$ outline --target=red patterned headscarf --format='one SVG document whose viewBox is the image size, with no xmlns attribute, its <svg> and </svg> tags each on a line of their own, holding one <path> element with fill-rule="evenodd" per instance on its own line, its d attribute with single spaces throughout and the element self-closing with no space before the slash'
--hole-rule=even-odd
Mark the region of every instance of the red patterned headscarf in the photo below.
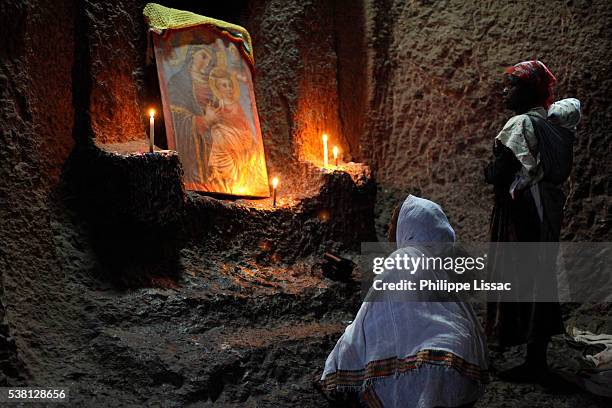
<svg viewBox="0 0 612 408">
<path fill-rule="evenodd" d="M 556 78 L 548 68 L 541 61 L 535 60 L 531 60 L 519 63 L 506 69 L 505 72 L 510 75 L 519 78 L 535 88 L 537 92 L 541 97 L 540 103 L 547 109 L 549 108 L 553 101 L 554 93 L 554 89 L 556 82 Z"/>
</svg>

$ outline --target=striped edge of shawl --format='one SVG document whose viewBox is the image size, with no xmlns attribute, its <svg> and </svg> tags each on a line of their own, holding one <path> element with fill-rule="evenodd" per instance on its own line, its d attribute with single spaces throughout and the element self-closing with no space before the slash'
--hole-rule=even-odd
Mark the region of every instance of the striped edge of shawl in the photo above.
<svg viewBox="0 0 612 408">
<path fill-rule="evenodd" d="M 339 370 L 328 375 L 322 381 L 322 388 L 328 392 L 340 389 L 352 390 L 357 391 L 362 390 L 367 391 L 369 385 L 373 383 L 376 379 L 380 379 L 394 375 L 401 375 L 416 370 L 424 365 L 438 366 L 456 369 L 459 373 L 479 382 L 484 383 L 488 383 L 488 370 L 482 370 L 479 366 L 469 363 L 460 357 L 450 352 L 441 350 L 423 350 L 414 355 L 399 359 L 395 357 L 379 360 L 369 362 L 363 370 Z"/>
</svg>

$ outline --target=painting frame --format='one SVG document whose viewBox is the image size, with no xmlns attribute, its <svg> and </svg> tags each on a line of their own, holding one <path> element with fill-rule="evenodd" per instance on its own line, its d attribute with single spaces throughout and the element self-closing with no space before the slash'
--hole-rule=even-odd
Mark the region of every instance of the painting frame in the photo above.
<svg viewBox="0 0 612 408">
<path fill-rule="evenodd" d="M 268 176 L 263 140 L 254 94 L 253 71 L 252 59 L 246 58 L 243 40 L 211 25 L 198 25 L 190 27 L 181 28 L 152 33 L 153 43 L 169 149 L 177 151 L 184 170 L 183 182 L 187 190 L 241 197 L 265 198 L 270 196 Z"/>
</svg>

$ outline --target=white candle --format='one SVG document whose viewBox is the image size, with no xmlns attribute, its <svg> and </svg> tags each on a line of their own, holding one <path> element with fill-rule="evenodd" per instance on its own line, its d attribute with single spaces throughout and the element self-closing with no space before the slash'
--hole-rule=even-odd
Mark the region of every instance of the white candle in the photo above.
<svg viewBox="0 0 612 408">
<path fill-rule="evenodd" d="M 150 126 L 149 145 L 149 149 L 152 154 L 154 151 L 154 120 L 155 110 L 151 109 L 149 113 L 150 113 Z"/>
<path fill-rule="evenodd" d="M 328 146 L 327 144 L 328 138 L 327 134 L 323 134 L 322 137 L 323 144 L 324 158 L 324 167 L 327 167 L 328 165 Z"/>
<path fill-rule="evenodd" d="M 338 167 L 338 156 L 339 150 L 337 146 L 334 146 L 333 149 L 333 154 L 335 162 L 335 166 Z"/>
<path fill-rule="evenodd" d="M 273 206 L 276 207 L 277 189 L 279 182 L 279 181 L 278 177 L 274 177 L 272 180 L 273 194 Z"/>
</svg>

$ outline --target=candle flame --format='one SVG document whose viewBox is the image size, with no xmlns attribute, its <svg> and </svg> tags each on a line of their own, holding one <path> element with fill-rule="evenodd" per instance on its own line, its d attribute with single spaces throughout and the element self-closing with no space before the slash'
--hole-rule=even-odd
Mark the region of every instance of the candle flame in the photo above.
<svg viewBox="0 0 612 408">
<path fill-rule="evenodd" d="M 154 109 L 150 109 L 149 113 L 150 117 L 150 118 L 154 118 L 155 114 L 155 110 Z"/>
<path fill-rule="evenodd" d="M 323 134 L 322 137 L 323 142 L 327 142 L 328 138 L 328 135 L 327 134 Z"/>
<path fill-rule="evenodd" d="M 278 187 L 279 181 L 278 177 L 274 177 L 272 180 L 272 185 L 275 190 Z"/>
<path fill-rule="evenodd" d="M 334 159 L 337 159 L 338 157 L 339 150 L 337 146 L 334 146 L 333 149 L 333 153 Z"/>
</svg>

